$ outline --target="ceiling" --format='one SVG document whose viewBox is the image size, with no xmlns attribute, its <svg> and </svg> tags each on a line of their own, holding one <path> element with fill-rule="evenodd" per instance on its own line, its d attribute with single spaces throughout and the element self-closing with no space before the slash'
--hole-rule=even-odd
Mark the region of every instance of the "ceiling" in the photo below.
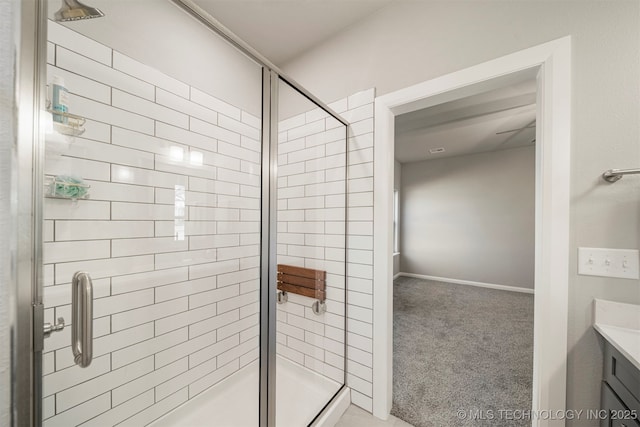
<svg viewBox="0 0 640 427">
<path fill-rule="evenodd" d="M 536 97 L 536 79 L 530 79 L 516 84 L 397 116 L 395 124 L 395 157 L 400 163 L 413 162 L 521 147 L 533 145 L 535 139 Z M 444 149 L 444 152 L 430 153 L 430 150 Z"/>
<path fill-rule="evenodd" d="M 394 1 L 395 0 L 194 0 L 197 4 L 239 37 L 275 64 L 281 66 L 291 59 Z"/>
</svg>

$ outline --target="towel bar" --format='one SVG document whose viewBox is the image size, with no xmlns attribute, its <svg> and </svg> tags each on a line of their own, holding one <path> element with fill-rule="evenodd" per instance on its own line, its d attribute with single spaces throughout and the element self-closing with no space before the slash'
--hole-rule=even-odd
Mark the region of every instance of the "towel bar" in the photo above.
<svg viewBox="0 0 640 427">
<path fill-rule="evenodd" d="M 636 174 L 640 174 L 640 168 L 636 169 L 610 169 L 606 171 L 602 175 L 603 179 L 611 183 L 617 182 L 619 180 L 625 175 Z"/>
</svg>

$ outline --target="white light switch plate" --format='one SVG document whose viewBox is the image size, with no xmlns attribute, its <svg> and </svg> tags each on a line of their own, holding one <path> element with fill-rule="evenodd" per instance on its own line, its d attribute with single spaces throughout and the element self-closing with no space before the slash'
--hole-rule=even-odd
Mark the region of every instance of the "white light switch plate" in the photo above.
<svg viewBox="0 0 640 427">
<path fill-rule="evenodd" d="M 640 279 L 640 254 L 638 250 L 598 248 L 579 248 L 578 259 L 579 264 L 578 269 L 578 274 L 608 277 L 635 279 Z"/>
</svg>

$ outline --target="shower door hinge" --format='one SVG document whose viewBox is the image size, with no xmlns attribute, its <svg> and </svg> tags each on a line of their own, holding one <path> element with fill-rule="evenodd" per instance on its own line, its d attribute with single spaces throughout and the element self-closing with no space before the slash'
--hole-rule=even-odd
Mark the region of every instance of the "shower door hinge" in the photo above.
<svg viewBox="0 0 640 427">
<path fill-rule="evenodd" d="M 33 305 L 33 346 L 34 352 L 42 352 L 44 348 L 44 306 L 41 302 Z"/>
</svg>

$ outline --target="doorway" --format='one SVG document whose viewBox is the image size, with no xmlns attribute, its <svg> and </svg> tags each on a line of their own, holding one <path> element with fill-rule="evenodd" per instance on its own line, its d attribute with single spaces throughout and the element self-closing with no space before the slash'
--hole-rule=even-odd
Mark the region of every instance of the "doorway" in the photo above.
<svg viewBox="0 0 640 427">
<path fill-rule="evenodd" d="M 380 224 L 389 224 L 387 233 L 382 233 L 374 243 L 374 310 L 379 321 L 373 327 L 377 340 L 374 346 L 374 414 L 382 419 L 388 417 L 392 401 L 392 286 L 392 215 L 394 131 L 394 119 L 398 115 L 479 93 L 522 79 L 525 74 L 537 76 L 537 98 L 536 192 L 535 281 L 536 297 L 535 306 L 532 410 L 565 410 L 567 336 L 569 210 L 570 120 L 570 37 L 565 37 L 400 90 L 377 98 L 375 116 L 375 157 L 381 161 L 376 162 L 374 174 L 376 205 L 374 209 L 374 221 Z M 532 425 L 553 425 L 554 421 L 534 419 Z"/>
<path fill-rule="evenodd" d="M 532 392 L 535 222 L 535 159 L 536 79 L 531 78 L 518 83 L 397 116 L 395 122 L 394 219 L 395 234 L 393 300 L 393 401 L 392 414 L 416 426 L 443 425 L 477 425 L 479 420 L 490 419 L 493 425 L 531 425 L 526 417 L 511 417 L 511 412 L 530 409 Z"/>
</svg>

